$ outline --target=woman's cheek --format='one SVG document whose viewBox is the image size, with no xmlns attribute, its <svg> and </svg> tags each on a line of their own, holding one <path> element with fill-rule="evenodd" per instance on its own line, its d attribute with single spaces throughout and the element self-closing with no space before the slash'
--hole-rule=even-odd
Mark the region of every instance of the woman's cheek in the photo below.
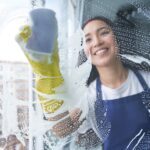
<svg viewBox="0 0 150 150">
<path fill-rule="evenodd" d="M 87 57 L 88 58 L 90 54 L 90 50 L 88 46 L 86 44 L 84 47 L 84 51 Z"/>
</svg>

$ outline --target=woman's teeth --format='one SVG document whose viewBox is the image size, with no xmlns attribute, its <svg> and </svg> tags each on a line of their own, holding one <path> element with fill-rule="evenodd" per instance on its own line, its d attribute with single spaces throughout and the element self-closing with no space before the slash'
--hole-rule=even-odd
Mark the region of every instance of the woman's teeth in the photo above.
<svg viewBox="0 0 150 150">
<path fill-rule="evenodd" d="M 97 55 L 104 54 L 108 49 L 106 47 L 105 49 L 101 49 L 96 51 L 95 55 Z"/>
</svg>

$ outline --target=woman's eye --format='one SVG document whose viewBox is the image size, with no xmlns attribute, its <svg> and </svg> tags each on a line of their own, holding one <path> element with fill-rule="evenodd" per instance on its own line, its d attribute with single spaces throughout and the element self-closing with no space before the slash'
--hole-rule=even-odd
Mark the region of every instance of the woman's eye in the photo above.
<svg viewBox="0 0 150 150">
<path fill-rule="evenodd" d="M 88 43 L 91 41 L 91 38 L 88 38 L 85 40 L 87 44 Z"/>
<path fill-rule="evenodd" d="M 110 33 L 110 31 L 104 31 L 100 32 L 100 35 L 106 35 Z"/>
</svg>

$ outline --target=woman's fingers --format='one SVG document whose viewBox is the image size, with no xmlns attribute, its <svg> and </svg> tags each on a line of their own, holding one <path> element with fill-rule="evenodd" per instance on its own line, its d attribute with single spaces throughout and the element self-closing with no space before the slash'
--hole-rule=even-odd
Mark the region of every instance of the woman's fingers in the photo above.
<svg viewBox="0 0 150 150">
<path fill-rule="evenodd" d="M 73 109 L 73 110 L 69 112 L 70 111 L 66 111 L 53 117 L 45 118 L 49 121 L 57 121 L 63 118 L 69 114 L 72 120 L 77 119 L 79 118 L 82 112 L 81 111 L 79 108 L 75 108 L 77 109 Z"/>
<path fill-rule="evenodd" d="M 68 117 L 66 118 L 55 125 L 53 126 L 52 130 L 55 135 L 59 137 L 64 137 L 68 135 L 72 132 L 73 126 L 72 122 L 70 117 Z"/>
<path fill-rule="evenodd" d="M 69 112 L 70 116 L 71 119 L 73 123 L 77 122 L 79 119 L 82 113 L 81 109 L 79 108 L 75 108 L 77 109 L 73 109 L 73 110 Z"/>
<path fill-rule="evenodd" d="M 69 114 L 69 111 L 66 111 L 53 117 L 50 117 L 46 119 L 49 121 L 57 121 L 61 119 Z"/>
<path fill-rule="evenodd" d="M 55 131 L 57 131 L 67 128 L 71 125 L 72 122 L 70 117 L 68 117 L 59 122 L 55 125 L 54 125 L 52 129 Z"/>
<path fill-rule="evenodd" d="M 80 121 L 79 120 L 79 119 L 82 113 L 81 109 L 77 108 L 69 112 L 69 117 L 66 118 L 59 122 L 55 125 L 53 126 L 52 131 L 56 136 L 61 137 L 61 138 L 66 136 L 76 131 L 82 123 L 83 121 L 84 120 Z"/>
</svg>

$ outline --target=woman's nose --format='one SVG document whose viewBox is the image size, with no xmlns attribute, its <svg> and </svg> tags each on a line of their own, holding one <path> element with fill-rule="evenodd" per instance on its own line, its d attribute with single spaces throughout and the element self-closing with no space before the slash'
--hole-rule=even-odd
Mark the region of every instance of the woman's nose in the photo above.
<svg viewBox="0 0 150 150">
<path fill-rule="evenodd" d="M 98 46 L 102 45 L 104 41 L 103 40 L 101 37 L 95 36 L 94 41 L 93 40 L 94 47 L 97 46 Z"/>
</svg>

